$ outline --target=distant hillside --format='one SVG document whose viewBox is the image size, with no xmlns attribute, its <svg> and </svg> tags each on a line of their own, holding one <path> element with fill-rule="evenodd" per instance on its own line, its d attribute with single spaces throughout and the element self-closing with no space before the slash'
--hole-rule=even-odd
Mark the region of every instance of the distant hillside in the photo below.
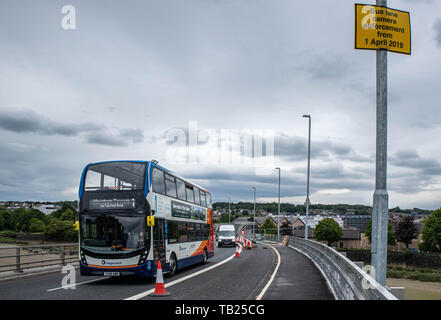
<svg viewBox="0 0 441 320">
<path fill-rule="evenodd" d="M 310 207 L 310 211 L 315 210 L 329 210 L 339 214 L 343 214 L 347 212 L 354 212 L 354 214 L 371 214 L 372 206 L 343 204 L 312 204 Z M 306 209 L 304 205 L 296 205 L 288 203 L 280 203 L 280 211 L 288 213 L 305 213 Z M 256 203 L 256 210 L 264 210 L 268 212 L 276 214 L 278 210 L 278 204 L 275 202 L 271 203 Z M 253 210 L 253 202 L 238 202 L 236 203 L 231 203 L 231 211 L 236 211 L 242 209 L 252 212 Z M 411 209 L 402 209 L 397 207 L 389 210 L 390 212 L 407 213 L 416 212 L 420 214 L 429 214 L 433 211 L 415 208 Z M 228 202 L 217 202 L 212 205 L 215 210 L 224 209 L 228 209 Z"/>
</svg>

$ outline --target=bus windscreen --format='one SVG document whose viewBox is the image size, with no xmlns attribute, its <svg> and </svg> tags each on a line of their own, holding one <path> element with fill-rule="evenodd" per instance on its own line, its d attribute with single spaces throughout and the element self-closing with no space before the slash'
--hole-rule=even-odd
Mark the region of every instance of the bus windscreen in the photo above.
<svg viewBox="0 0 441 320">
<path fill-rule="evenodd" d="M 113 214 L 102 214 L 98 215 L 81 215 L 81 237 L 80 235 L 82 249 L 83 248 L 96 253 L 113 253 L 133 251 L 146 247 L 149 243 L 149 229 L 145 228 L 145 217 L 121 216 Z"/>
</svg>

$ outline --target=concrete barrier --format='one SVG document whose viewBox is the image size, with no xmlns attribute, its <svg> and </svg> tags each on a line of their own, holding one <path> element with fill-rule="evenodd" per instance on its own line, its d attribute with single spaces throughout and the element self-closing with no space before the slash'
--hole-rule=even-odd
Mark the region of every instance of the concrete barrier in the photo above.
<svg viewBox="0 0 441 320">
<path fill-rule="evenodd" d="M 337 300 L 397 300 L 397 297 L 380 284 L 358 265 L 350 260 L 342 254 L 322 243 L 310 240 L 290 236 L 288 246 L 293 249 L 297 250 L 309 258 L 321 272 L 326 280 L 331 292 Z M 277 242 L 277 237 L 271 236 L 265 236 L 265 241 L 270 241 Z"/>
</svg>

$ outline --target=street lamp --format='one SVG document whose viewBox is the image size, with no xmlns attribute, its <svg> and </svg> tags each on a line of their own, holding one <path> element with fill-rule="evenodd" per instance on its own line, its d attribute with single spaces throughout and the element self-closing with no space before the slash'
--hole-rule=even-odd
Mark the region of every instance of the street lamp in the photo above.
<svg viewBox="0 0 441 320">
<path fill-rule="evenodd" d="M 311 133 L 311 116 L 309 115 L 303 115 L 304 118 L 308 118 L 309 120 L 309 125 L 308 144 L 308 156 L 307 175 L 307 189 L 306 208 L 305 235 L 305 239 L 308 239 L 308 223 L 309 203 L 309 190 L 310 170 L 310 153 Z"/>
<path fill-rule="evenodd" d="M 232 198 L 228 197 L 229 201 L 229 222 L 230 224 L 230 220 L 231 208 L 231 199 Z"/>
<path fill-rule="evenodd" d="M 253 223 L 253 234 L 255 237 L 255 226 L 256 222 L 255 222 L 256 206 L 256 188 L 254 187 L 251 188 L 254 190 L 254 203 L 253 216 L 254 214 Z"/>
<path fill-rule="evenodd" d="M 281 171 L 280 167 L 277 167 L 276 170 L 278 170 L 279 175 L 278 184 L 278 222 L 277 231 L 278 241 L 280 241 L 280 185 Z"/>
</svg>

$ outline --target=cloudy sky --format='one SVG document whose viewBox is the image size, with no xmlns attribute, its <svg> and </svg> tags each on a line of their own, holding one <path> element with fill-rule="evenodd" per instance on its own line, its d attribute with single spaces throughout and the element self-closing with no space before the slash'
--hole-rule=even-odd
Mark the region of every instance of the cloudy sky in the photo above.
<svg viewBox="0 0 441 320">
<path fill-rule="evenodd" d="M 374 188 L 375 156 L 375 51 L 354 50 L 354 1 L 228 0 L 153 0 L 144 1 L 1 0 L 0 9 L 0 200 L 76 200 L 81 171 L 88 162 L 116 159 L 155 159 L 168 168 L 209 188 L 215 200 L 252 201 L 251 186 L 257 186 L 257 201 L 277 201 L 277 171 L 273 167 L 281 167 L 282 177 L 281 200 L 298 204 L 305 200 L 308 121 L 302 115 L 312 115 L 311 170 L 311 203 L 346 203 L 371 205 Z M 441 138 L 441 0 L 389 0 L 388 6 L 411 12 L 412 36 L 412 56 L 389 53 L 388 174 L 389 206 L 436 208 L 441 207 Z M 217 160 L 208 161 L 211 152 L 227 153 L 199 135 L 199 162 L 180 162 L 169 155 L 178 150 L 179 131 L 187 137 L 192 122 L 198 130 L 218 133 L 222 131 L 238 132 L 244 142 L 244 129 L 256 130 L 255 140 L 264 129 L 274 132 L 274 157 L 263 175 L 256 166 Z M 75 30 L 62 29 L 62 7 L 66 5 L 74 6 L 76 13 Z"/>
</svg>

